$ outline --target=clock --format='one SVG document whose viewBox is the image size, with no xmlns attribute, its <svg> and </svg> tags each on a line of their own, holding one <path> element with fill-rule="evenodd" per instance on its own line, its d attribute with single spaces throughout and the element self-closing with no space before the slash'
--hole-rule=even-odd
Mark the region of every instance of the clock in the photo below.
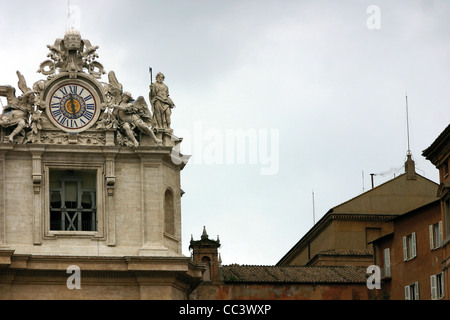
<svg viewBox="0 0 450 320">
<path fill-rule="evenodd" d="M 71 80 L 66 80 L 55 83 L 48 92 L 47 105 L 47 114 L 52 123 L 59 128 L 67 132 L 77 133 L 88 129 L 96 122 L 100 113 L 100 99 L 96 90 L 87 82 Z"/>
</svg>

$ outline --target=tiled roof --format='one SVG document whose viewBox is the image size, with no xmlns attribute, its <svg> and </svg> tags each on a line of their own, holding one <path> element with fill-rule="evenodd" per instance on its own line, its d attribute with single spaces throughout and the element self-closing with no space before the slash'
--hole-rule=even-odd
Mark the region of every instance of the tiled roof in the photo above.
<svg viewBox="0 0 450 320">
<path fill-rule="evenodd" d="M 369 249 L 331 249 L 333 250 L 328 250 L 319 252 L 317 255 L 332 256 L 372 256 L 373 254 L 373 250 Z"/>
<path fill-rule="evenodd" d="M 311 267 L 301 266 L 274 266 L 231 265 L 222 267 L 223 282 L 270 283 L 357 283 L 366 283 L 367 278 L 366 267 L 346 266 L 315 266 Z"/>
</svg>

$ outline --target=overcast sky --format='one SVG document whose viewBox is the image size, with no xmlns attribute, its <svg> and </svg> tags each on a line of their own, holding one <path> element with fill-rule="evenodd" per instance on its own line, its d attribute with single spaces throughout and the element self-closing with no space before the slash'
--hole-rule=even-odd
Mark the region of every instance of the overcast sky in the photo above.
<svg viewBox="0 0 450 320">
<path fill-rule="evenodd" d="M 217 1 L 209 0 L 127 0 L 71 0 L 70 4 L 80 13 L 74 22 L 84 38 L 99 46 L 97 53 L 107 72 L 113 70 L 127 92 L 148 98 L 149 68 L 164 73 L 174 103 L 172 127 L 177 135 L 184 138 L 181 151 L 192 156 L 182 173 L 182 217 L 183 253 L 187 255 L 191 233 L 197 241 L 204 225 L 212 239 L 220 235 L 222 263 L 273 265 L 313 226 L 313 211 L 316 222 L 331 208 L 371 189 L 370 173 L 376 173 L 374 180 L 376 186 L 402 173 L 408 147 L 405 96 L 409 95 L 410 147 L 419 174 L 438 183 L 438 173 L 432 164 L 421 156 L 423 152 L 449 124 L 450 84 L 450 0 L 403 1 L 379 0 L 362 1 L 240 0 Z M 0 0 L 0 84 L 17 85 L 16 71 L 20 70 L 30 84 L 44 77 L 36 72 L 41 62 L 47 59 L 47 45 L 64 36 L 67 20 L 67 1 L 55 0 Z M 246 137 L 244 148 L 232 142 Z"/>
</svg>

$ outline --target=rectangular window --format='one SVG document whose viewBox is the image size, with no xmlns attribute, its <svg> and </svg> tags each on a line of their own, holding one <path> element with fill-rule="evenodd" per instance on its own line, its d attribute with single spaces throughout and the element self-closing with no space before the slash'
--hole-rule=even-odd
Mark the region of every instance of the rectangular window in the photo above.
<svg viewBox="0 0 450 320">
<path fill-rule="evenodd" d="M 430 249 L 432 250 L 436 249 L 440 247 L 443 241 L 443 238 L 442 221 L 432 225 L 429 225 Z"/>
<path fill-rule="evenodd" d="M 49 174 L 50 186 L 50 231 L 97 231 L 97 217 L 96 178 L 97 172 L 94 170 L 69 170 L 51 169 Z"/>
<path fill-rule="evenodd" d="M 419 284 L 418 282 L 414 282 L 416 283 L 406 286 L 405 287 L 405 300 L 419 300 L 420 296 L 419 295 Z"/>
<path fill-rule="evenodd" d="M 445 294 L 444 285 L 444 274 L 443 272 L 436 275 L 432 275 L 430 278 L 431 286 L 431 299 L 434 300 L 441 299 L 443 298 Z"/>
<path fill-rule="evenodd" d="M 403 245 L 404 261 L 406 261 L 415 258 L 417 255 L 416 235 L 414 231 L 413 233 L 403 237 Z"/>
</svg>

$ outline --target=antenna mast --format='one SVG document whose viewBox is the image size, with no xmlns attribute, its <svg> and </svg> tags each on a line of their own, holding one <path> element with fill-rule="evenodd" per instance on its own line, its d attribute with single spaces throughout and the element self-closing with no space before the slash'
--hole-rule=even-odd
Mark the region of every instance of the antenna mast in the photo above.
<svg viewBox="0 0 450 320">
<path fill-rule="evenodd" d="M 407 92 L 406 95 L 406 111 L 407 129 L 407 145 L 408 149 L 407 151 L 407 155 L 411 155 L 410 142 L 410 138 L 409 121 L 409 114 L 408 105 L 408 101 Z"/>
<path fill-rule="evenodd" d="M 314 195 L 314 191 L 312 191 L 312 196 L 313 212 L 313 225 L 315 225 L 315 206 Z"/>
</svg>

